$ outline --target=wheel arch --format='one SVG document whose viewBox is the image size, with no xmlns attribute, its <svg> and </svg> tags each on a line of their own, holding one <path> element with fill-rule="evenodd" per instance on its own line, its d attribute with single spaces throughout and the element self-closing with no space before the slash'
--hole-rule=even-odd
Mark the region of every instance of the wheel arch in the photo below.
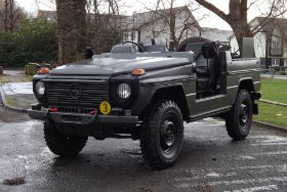
<svg viewBox="0 0 287 192">
<path fill-rule="evenodd" d="M 177 103 L 182 112 L 183 118 L 185 121 L 189 122 L 189 111 L 187 102 L 185 94 L 185 92 L 182 85 L 170 85 L 172 86 L 163 87 L 159 87 L 154 93 L 149 103 L 143 111 L 142 110 L 141 116 L 148 113 L 149 111 L 157 101 L 164 100 L 172 100 Z"/>
<path fill-rule="evenodd" d="M 241 79 L 240 79 L 239 83 L 238 92 L 242 89 L 244 89 L 248 91 L 250 93 L 256 92 L 255 91 L 253 83 L 253 79 L 251 78 L 243 78 Z"/>
<path fill-rule="evenodd" d="M 244 78 L 240 79 L 239 84 L 238 90 L 236 94 L 236 96 L 233 101 L 233 106 L 234 104 L 237 96 L 240 91 L 241 90 L 245 89 L 246 90 L 249 92 L 252 100 L 253 110 L 253 114 L 258 114 L 258 106 L 255 102 L 255 100 L 257 100 L 262 96 L 259 96 L 256 94 L 253 82 L 253 80 L 250 76 L 250 78 Z"/>
</svg>

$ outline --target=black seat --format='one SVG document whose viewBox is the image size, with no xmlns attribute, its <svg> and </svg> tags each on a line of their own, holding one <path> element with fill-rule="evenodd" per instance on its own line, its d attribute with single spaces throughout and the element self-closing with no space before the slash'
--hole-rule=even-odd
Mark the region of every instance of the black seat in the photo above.
<svg viewBox="0 0 287 192">
<path fill-rule="evenodd" d="M 212 88 L 212 84 L 214 81 L 214 72 L 215 58 L 207 59 L 204 58 L 202 54 L 202 46 L 208 43 L 206 42 L 200 42 L 196 43 L 189 43 L 186 47 L 186 51 L 193 51 L 195 55 L 197 80 L 197 92 L 204 92 L 209 90 Z"/>
<path fill-rule="evenodd" d="M 113 47 L 111 51 L 112 54 L 117 54 L 130 53 L 134 53 L 136 52 L 135 48 L 131 45 L 117 45 Z"/>
<path fill-rule="evenodd" d="M 158 52 L 162 53 L 166 52 L 166 46 L 164 45 L 151 45 L 149 46 L 145 46 L 145 51 L 148 52 Z"/>
</svg>

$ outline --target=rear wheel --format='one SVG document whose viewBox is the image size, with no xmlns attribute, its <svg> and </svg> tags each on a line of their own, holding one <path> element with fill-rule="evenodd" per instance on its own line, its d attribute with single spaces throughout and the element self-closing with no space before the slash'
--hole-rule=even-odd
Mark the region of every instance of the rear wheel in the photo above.
<svg viewBox="0 0 287 192">
<path fill-rule="evenodd" d="M 50 150 L 55 154 L 64 157 L 69 157 L 77 155 L 83 148 L 85 145 L 87 141 L 88 137 L 86 136 L 77 136 L 61 133 L 57 128 L 54 123 L 48 120 L 46 120 L 44 124 L 44 137 L 47 145 Z"/>
<path fill-rule="evenodd" d="M 226 121 L 227 133 L 228 131 L 229 136 L 235 140 L 241 140 L 245 139 L 248 135 L 251 128 L 253 111 L 252 104 L 252 100 L 250 94 L 247 90 L 240 90 L 237 95 L 237 97 L 234 105 L 232 110 L 227 114 Z"/>
<path fill-rule="evenodd" d="M 181 112 L 178 106 L 175 102 L 171 101 L 164 101 L 158 103 L 154 108 L 147 119 L 147 121 L 144 128 L 145 128 L 141 136 L 141 145 L 143 157 L 147 164 L 152 167 L 158 169 L 162 169 L 167 168 L 173 165 L 176 161 L 181 151 L 183 142 L 183 131 L 184 129 L 183 124 L 183 120 Z"/>
</svg>

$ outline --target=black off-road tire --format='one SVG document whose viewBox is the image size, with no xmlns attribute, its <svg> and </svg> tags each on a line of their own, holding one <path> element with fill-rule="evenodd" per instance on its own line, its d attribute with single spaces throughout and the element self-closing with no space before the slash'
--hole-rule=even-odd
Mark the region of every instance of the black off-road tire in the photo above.
<svg viewBox="0 0 287 192">
<path fill-rule="evenodd" d="M 141 136 L 141 146 L 143 157 L 146 163 L 153 168 L 158 169 L 164 169 L 172 166 L 177 160 L 182 148 L 183 142 L 183 136 L 184 132 L 183 119 L 182 114 L 180 109 L 176 103 L 172 101 L 161 101 L 156 104 L 147 118 L 145 123 L 144 130 Z"/>
<path fill-rule="evenodd" d="M 48 120 L 45 120 L 44 125 L 44 137 L 46 144 L 48 147 L 53 153 L 62 157 L 72 157 L 78 155 L 78 154 L 84 147 L 87 141 L 88 137 L 86 136 L 77 136 L 65 134 L 60 132 L 57 128 L 54 123 Z"/>
<path fill-rule="evenodd" d="M 235 140 L 241 140 L 245 139 L 248 135 L 251 128 L 253 112 L 253 101 L 252 101 L 250 93 L 246 90 L 243 89 L 238 92 L 236 100 L 232 110 L 227 114 L 226 119 L 226 125 L 229 136 Z"/>
</svg>

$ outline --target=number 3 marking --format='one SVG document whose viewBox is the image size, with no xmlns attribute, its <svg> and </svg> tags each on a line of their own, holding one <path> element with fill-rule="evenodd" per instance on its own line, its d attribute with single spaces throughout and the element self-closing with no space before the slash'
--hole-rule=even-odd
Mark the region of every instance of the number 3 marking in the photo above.
<svg viewBox="0 0 287 192">
<path fill-rule="evenodd" d="M 100 110 L 102 114 L 107 115 L 109 114 L 111 110 L 111 106 L 109 102 L 104 101 L 104 103 L 103 101 L 100 105 Z"/>
</svg>

